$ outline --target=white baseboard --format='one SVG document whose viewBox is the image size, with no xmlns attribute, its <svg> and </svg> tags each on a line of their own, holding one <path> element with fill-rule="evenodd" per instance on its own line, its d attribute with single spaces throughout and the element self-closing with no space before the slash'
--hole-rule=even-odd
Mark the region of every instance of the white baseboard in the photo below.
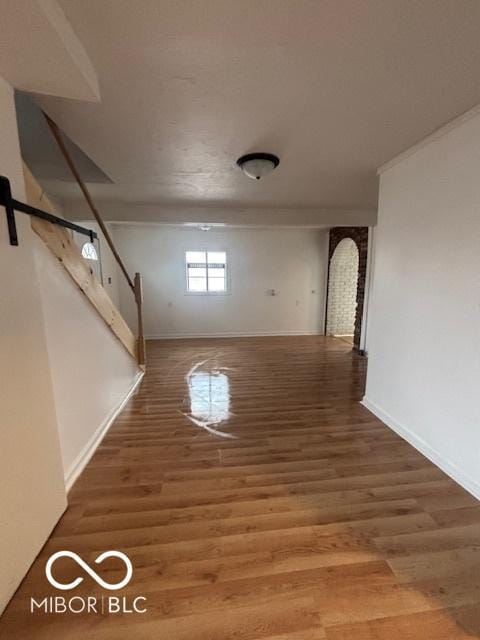
<svg viewBox="0 0 480 640">
<path fill-rule="evenodd" d="M 145 336 L 146 340 L 175 339 L 202 338 L 226 338 L 249 337 L 289 336 L 324 335 L 321 331 L 292 331 L 290 332 L 226 332 L 204 333 L 192 333 L 158 334 L 150 334 Z"/>
<path fill-rule="evenodd" d="M 426 442 L 415 434 L 409 429 L 401 424 L 380 407 L 366 397 L 364 397 L 361 404 L 405 440 L 443 471 L 467 491 L 473 495 L 476 499 L 480 500 L 480 484 L 468 476 L 455 464 L 447 460 Z"/>
<path fill-rule="evenodd" d="M 90 460 L 98 446 L 116 418 L 135 391 L 143 377 L 145 372 L 141 370 L 135 378 L 133 383 L 130 389 L 124 398 L 109 414 L 94 433 L 75 459 L 70 468 L 65 474 L 65 480 L 67 494 L 76 480 Z"/>
</svg>

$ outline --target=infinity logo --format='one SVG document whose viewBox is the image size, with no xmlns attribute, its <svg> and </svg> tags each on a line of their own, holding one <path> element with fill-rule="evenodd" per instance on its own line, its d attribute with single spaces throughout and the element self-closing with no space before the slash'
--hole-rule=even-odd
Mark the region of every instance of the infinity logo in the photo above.
<svg viewBox="0 0 480 640">
<path fill-rule="evenodd" d="M 106 582 L 88 565 L 75 553 L 65 550 L 54 553 L 47 562 L 45 570 L 46 576 L 51 585 L 61 590 L 69 590 L 78 586 L 85 578 L 79 577 L 67 584 L 63 584 L 55 580 L 52 575 L 52 567 L 56 560 L 62 557 L 70 557 L 103 588 L 110 590 L 118 590 L 125 586 L 131 579 L 133 572 L 132 564 L 128 557 L 122 552 L 111 550 L 100 554 L 95 560 L 95 564 L 100 564 L 106 559 L 112 557 L 120 558 L 125 564 L 127 570 L 124 578 L 120 582 L 112 584 Z"/>
</svg>

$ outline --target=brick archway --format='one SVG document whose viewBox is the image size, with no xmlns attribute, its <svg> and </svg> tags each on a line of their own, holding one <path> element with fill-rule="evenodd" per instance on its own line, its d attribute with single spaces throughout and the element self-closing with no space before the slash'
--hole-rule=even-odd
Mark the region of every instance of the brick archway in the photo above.
<svg viewBox="0 0 480 640">
<path fill-rule="evenodd" d="M 362 325 L 367 265 L 368 245 L 368 227 L 335 227 L 330 229 L 329 238 L 329 257 L 327 287 L 327 312 L 328 312 L 329 297 L 330 267 L 332 257 L 338 244 L 343 240 L 349 238 L 353 240 L 357 245 L 359 257 L 359 268 L 357 287 L 357 305 L 355 318 L 354 341 L 354 349 L 359 351 Z M 325 331 L 326 329 L 326 323 L 327 313 L 325 319 Z"/>
</svg>

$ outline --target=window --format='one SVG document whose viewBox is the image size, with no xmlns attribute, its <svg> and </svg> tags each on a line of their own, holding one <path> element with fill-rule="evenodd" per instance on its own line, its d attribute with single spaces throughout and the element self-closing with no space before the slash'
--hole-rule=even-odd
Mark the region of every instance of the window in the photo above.
<svg viewBox="0 0 480 640">
<path fill-rule="evenodd" d="M 226 268 L 226 251 L 186 251 L 186 261 L 187 291 L 190 293 L 226 293 L 227 289 Z"/>
<path fill-rule="evenodd" d="M 89 242 L 87 242 L 83 244 L 81 252 L 82 253 L 82 257 L 89 260 L 93 260 L 97 261 L 98 257 L 97 252 L 94 245 Z"/>
</svg>

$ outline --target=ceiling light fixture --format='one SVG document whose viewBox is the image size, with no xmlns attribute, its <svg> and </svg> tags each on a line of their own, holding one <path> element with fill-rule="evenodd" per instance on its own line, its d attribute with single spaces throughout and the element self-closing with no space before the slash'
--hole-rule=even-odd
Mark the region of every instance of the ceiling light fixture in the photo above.
<svg viewBox="0 0 480 640">
<path fill-rule="evenodd" d="M 205 231 L 210 231 L 211 227 L 208 225 L 200 225 L 200 230 Z"/>
<path fill-rule="evenodd" d="M 242 156 L 237 160 L 237 164 L 247 176 L 253 179 L 258 180 L 274 170 L 278 165 L 280 161 L 278 157 L 269 153 L 251 153 Z"/>
</svg>

